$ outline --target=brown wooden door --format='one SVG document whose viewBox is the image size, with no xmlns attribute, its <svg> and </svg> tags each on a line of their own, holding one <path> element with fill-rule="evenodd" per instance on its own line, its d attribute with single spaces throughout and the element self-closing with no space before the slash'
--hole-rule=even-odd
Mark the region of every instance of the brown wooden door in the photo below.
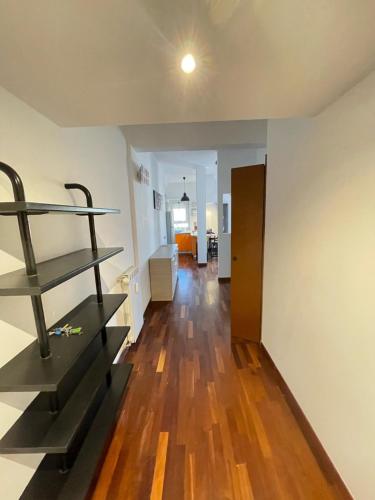
<svg viewBox="0 0 375 500">
<path fill-rule="evenodd" d="M 265 196 L 265 165 L 250 166 L 232 169 L 232 220 L 231 253 L 232 262 L 231 269 L 231 322 L 232 336 L 243 338 L 260 343 L 261 335 L 262 284 L 263 266 L 264 216 Z"/>
</svg>

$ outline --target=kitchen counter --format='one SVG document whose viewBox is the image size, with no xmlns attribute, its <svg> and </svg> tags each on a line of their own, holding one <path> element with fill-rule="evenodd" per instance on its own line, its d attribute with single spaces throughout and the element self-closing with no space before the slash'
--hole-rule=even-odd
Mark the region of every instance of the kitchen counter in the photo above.
<svg viewBox="0 0 375 500">
<path fill-rule="evenodd" d="M 176 242 L 178 245 L 178 252 L 181 253 L 187 253 L 191 254 L 195 257 L 196 255 L 197 237 L 195 234 L 187 233 L 176 233 L 175 238 Z"/>
</svg>

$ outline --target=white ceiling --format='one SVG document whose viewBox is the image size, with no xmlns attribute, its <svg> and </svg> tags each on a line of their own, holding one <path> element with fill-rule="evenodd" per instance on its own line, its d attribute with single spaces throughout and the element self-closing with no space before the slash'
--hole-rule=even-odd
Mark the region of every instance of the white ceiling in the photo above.
<svg viewBox="0 0 375 500">
<path fill-rule="evenodd" d="M 372 69 L 375 62 L 375 0 L 66 0 L 0 0 L 0 84 L 57 123 L 68 126 L 114 124 L 135 124 L 242 120 L 313 114 L 337 97 Z M 197 57 L 197 70 L 190 76 L 183 75 L 177 63 L 186 51 L 192 51 Z"/>
<path fill-rule="evenodd" d="M 196 183 L 196 170 L 187 167 L 162 164 L 161 166 L 164 177 L 165 185 L 179 183 L 183 186 L 183 178 L 185 175 L 187 183 Z"/>
<path fill-rule="evenodd" d="M 164 177 L 166 183 L 170 183 L 183 182 L 182 177 L 186 176 L 186 182 L 196 182 L 196 168 L 205 168 L 206 174 L 214 179 L 217 177 L 217 151 L 209 150 L 202 150 L 200 151 L 168 151 L 155 153 L 155 157 L 163 173 Z"/>
</svg>

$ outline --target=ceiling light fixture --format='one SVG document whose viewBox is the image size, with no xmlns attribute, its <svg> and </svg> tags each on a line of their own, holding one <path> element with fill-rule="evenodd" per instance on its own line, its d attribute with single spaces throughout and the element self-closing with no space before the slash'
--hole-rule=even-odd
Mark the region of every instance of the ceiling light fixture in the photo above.
<svg viewBox="0 0 375 500">
<path fill-rule="evenodd" d="M 190 201 L 190 200 L 186 193 L 186 177 L 183 177 L 184 183 L 184 191 L 183 195 L 181 199 L 182 202 L 186 202 Z"/>
<path fill-rule="evenodd" d="M 184 56 L 181 61 L 181 67 L 182 71 L 188 74 L 192 73 L 195 69 L 196 67 L 196 63 L 195 59 L 192 54 L 189 53 Z"/>
</svg>

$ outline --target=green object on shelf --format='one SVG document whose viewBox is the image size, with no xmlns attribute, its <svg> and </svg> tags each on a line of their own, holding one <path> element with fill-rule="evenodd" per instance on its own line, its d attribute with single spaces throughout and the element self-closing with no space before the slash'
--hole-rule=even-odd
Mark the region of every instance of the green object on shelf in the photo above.
<svg viewBox="0 0 375 500">
<path fill-rule="evenodd" d="M 68 337 L 71 335 L 80 335 L 84 332 L 82 332 L 82 327 L 74 327 L 70 326 L 67 322 L 63 327 L 58 327 L 53 330 L 49 332 L 49 335 L 55 335 L 59 336 L 63 335 Z"/>
<path fill-rule="evenodd" d="M 72 328 L 69 333 L 70 334 L 81 334 L 82 332 L 82 327 L 78 327 L 76 328 Z"/>
</svg>

